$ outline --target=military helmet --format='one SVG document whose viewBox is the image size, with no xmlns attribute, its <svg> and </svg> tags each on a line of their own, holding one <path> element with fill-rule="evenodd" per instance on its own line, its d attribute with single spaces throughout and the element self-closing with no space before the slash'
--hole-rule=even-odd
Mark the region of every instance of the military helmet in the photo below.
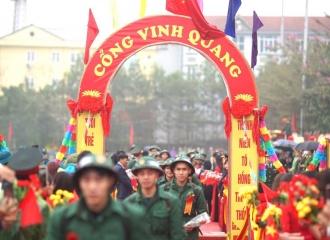
<svg viewBox="0 0 330 240">
<path fill-rule="evenodd" d="M 113 169 L 113 165 L 112 161 L 108 159 L 103 155 L 100 155 L 88 154 L 84 156 L 83 156 L 77 164 L 77 170 L 73 176 L 73 183 L 78 194 L 81 192 L 79 185 L 79 180 L 81 176 L 86 170 L 93 169 L 103 169 L 107 171 L 109 175 L 109 176 L 113 176 L 115 178 L 115 182 L 117 182 L 118 178 L 117 174 L 116 173 Z"/>
<path fill-rule="evenodd" d="M 191 162 L 190 163 L 190 159 L 187 157 L 188 156 L 182 155 L 179 156 L 174 159 L 176 160 L 172 162 L 170 166 L 171 171 L 174 172 L 174 169 L 177 163 L 185 163 L 190 167 L 191 171 L 190 175 L 193 175 L 195 173 L 195 169 Z"/>
<path fill-rule="evenodd" d="M 156 145 L 152 145 L 151 147 L 150 145 L 149 151 L 153 150 L 151 149 L 156 149 L 158 151 L 162 150 L 160 149 L 161 148 Z"/>
<path fill-rule="evenodd" d="M 200 153 L 199 153 L 195 155 L 194 158 L 195 160 L 199 160 L 204 161 L 205 159 L 204 155 L 203 155 Z"/>
<path fill-rule="evenodd" d="M 142 148 L 138 146 L 134 146 L 134 147 L 130 149 L 131 154 L 135 155 L 136 154 L 142 153 L 143 148 L 142 150 Z"/>
<path fill-rule="evenodd" d="M 173 161 L 174 163 L 175 159 L 173 158 L 168 158 L 161 167 L 164 169 L 166 167 L 171 165 Z"/>
<path fill-rule="evenodd" d="M 168 150 L 165 149 L 161 151 L 160 154 L 161 156 L 163 153 L 167 153 L 170 158 L 171 156 Z"/>
<path fill-rule="evenodd" d="M 165 174 L 159 165 L 158 161 L 154 158 L 153 157 L 149 157 L 145 156 L 138 159 L 135 165 L 132 170 L 132 173 L 135 175 L 137 175 L 138 171 L 142 169 L 153 169 L 158 171 L 159 172 L 159 176 L 163 176 Z"/>
</svg>

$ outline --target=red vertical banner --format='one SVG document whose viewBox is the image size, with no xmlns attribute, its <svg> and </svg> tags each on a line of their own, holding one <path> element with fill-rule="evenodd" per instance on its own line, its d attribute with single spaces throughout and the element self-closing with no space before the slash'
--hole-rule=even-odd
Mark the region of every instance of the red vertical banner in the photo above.
<svg viewBox="0 0 330 240">
<path fill-rule="evenodd" d="M 8 127 L 8 139 L 7 137 L 9 143 L 10 142 L 12 141 L 12 121 L 10 121 Z"/>
<path fill-rule="evenodd" d="M 130 122 L 129 137 L 129 144 L 132 145 L 134 144 L 134 126 L 133 122 Z"/>
</svg>

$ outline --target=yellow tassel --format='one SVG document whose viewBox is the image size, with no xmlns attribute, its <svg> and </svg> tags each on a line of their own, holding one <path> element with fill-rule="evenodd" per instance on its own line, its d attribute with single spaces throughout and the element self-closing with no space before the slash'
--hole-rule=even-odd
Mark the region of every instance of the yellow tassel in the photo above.
<svg viewBox="0 0 330 240">
<path fill-rule="evenodd" d="M 145 16 L 146 8 L 146 0 L 141 0 L 140 9 L 140 18 Z"/>
</svg>

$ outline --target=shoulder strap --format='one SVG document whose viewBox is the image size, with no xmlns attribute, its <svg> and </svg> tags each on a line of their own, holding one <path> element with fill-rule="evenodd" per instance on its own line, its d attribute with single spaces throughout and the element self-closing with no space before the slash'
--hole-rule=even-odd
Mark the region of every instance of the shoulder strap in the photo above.
<svg viewBox="0 0 330 240">
<path fill-rule="evenodd" d="M 170 189 L 171 182 L 167 182 L 164 187 L 164 191 L 168 192 Z"/>
</svg>

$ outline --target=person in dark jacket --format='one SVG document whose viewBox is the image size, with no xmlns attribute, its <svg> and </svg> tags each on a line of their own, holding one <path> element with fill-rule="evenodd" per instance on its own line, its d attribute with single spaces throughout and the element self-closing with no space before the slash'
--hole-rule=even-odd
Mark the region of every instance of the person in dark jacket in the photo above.
<svg viewBox="0 0 330 240">
<path fill-rule="evenodd" d="M 133 189 L 131 181 L 126 172 L 126 170 L 128 162 L 128 156 L 124 154 L 120 154 L 117 156 L 118 162 L 115 166 L 113 170 L 117 173 L 118 179 L 119 180 L 117 185 L 116 186 L 118 192 L 117 193 L 117 199 L 119 200 L 123 200 L 127 197 L 132 194 Z"/>
</svg>

